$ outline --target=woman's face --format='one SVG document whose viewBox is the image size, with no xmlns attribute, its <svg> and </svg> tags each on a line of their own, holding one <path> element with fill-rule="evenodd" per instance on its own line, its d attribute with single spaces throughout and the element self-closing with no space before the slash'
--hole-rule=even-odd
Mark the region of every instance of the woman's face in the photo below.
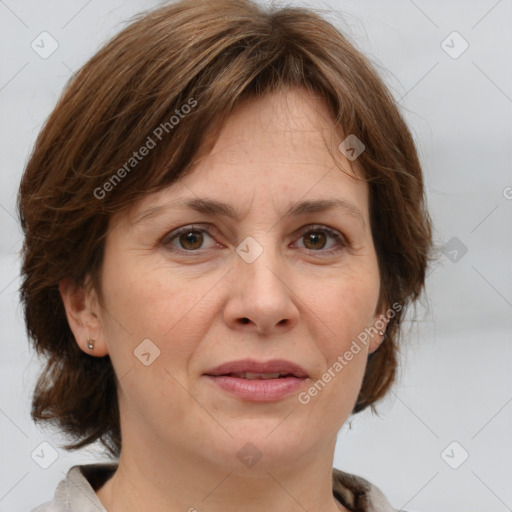
<svg viewBox="0 0 512 512">
<path fill-rule="evenodd" d="M 170 450 L 243 471 L 240 456 L 251 451 L 263 455 L 259 465 L 265 467 L 311 458 L 333 448 L 337 433 L 352 411 L 362 383 L 368 352 L 376 349 L 380 336 L 374 336 L 347 362 L 345 355 L 364 328 L 372 327 L 378 317 L 379 273 L 370 227 L 367 183 L 353 178 L 355 162 L 349 162 L 337 148 L 342 140 L 332 125 L 325 105 L 305 91 L 291 90 L 244 103 L 228 119 L 211 153 L 184 179 L 135 205 L 133 210 L 115 218 L 107 237 L 102 271 L 103 307 L 97 309 L 98 324 L 90 334 L 96 341 L 96 350 L 109 352 L 119 381 L 119 394 L 124 450 L 130 443 L 157 455 Z M 223 378 L 207 376 L 218 365 L 244 359 L 265 362 L 275 359 L 287 360 L 303 368 L 308 378 L 288 378 L 288 392 L 277 393 L 278 379 L 263 384 L 243 376 Z M 343 201 L 329 208 L 296 208 L 302 202 Z M 307 392 L 331 367 L 331 378 L 312 396 Z M 203 207 L 209 200 L 225 206 L 223 211 L 186 206 L 190 200 Z M 222 386 L 223 382 L 247 389 L 238 393 Z M 341 357 L 345 362 L 341 371 L 332 370 Z M 228 208 L 237 218 L 225 214 Z"/>
</svg>

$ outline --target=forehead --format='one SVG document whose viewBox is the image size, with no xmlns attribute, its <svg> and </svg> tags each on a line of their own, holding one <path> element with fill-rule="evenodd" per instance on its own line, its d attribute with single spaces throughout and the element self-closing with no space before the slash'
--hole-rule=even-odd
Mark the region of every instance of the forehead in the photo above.
<svg viewBox="0 0 512 512">
<path fill-rule="evenodd" d="M 239 213 L 247 210 L 250 204 L 256 208 L 279 204 L 279 211 L 290 210 L 292 203 L 323 200 L 345 202 L 348 208 L 367 210 L 367 184 L 359 179 L 361 174 L 356 165 L 345 158 L 338 148 L 343 136 L 335 125 L 324 101 L 303 89 L 276 92 L 261 98 L 254 98 L 239 104 L 224 124 L 210 152 L 202 157 L 191 171 L 169 187 L 147 197 L 135 205 L 130 212 L 130 223 L 137 222 L 145 212 L 170 203 L 189 206 L 193 203 L 200 204 L 199 199 L 207 196 L 225 204 L 230 203 Z"/>
<path fill-rule="evenodd" d="M 247 163 L 257 158 L 265 162 L 271 158 L 277 163 L 288 164 L 296 166 L 329 165 L 336 163 L 350 175 L 358 175 L 357 168 L 348 161 L 338 148 L 343 136 L 340 128 L 336 126 L 324 99 L 302 88 L 276 91 L 259 98 L 252 98 L 244 101 L 237 106 L 225 123 L 208 157 L 208 165 L 214 164 L 220 157 L 223 165 Z M 265 170 L 272 170 L 272 165 L 266 165 Z"/>
</svg>

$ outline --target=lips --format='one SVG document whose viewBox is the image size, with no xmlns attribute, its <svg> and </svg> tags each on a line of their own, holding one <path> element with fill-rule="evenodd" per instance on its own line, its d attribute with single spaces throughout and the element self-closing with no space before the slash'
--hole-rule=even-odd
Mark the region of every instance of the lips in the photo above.
<svg viewBox="0 0 512 512">
<path fill-rule="evenodd" d="M 268 373 L 246 372 L 242 372 L 240 373 L 231 373 L 227 375 L 233 377 L 246 379 L 251 380 L 268 379 L 285 378 L 291 374 L 283 374 L 278 372 L 274 373 Z"/>
<path fill-rule="evenodd" d="M 268 361 L 247 360 L 232 361 L 208 370 L 205 375 L 216 388 L 240 400 L 252 402 L 275 402 L 283 399 L 300 391 L 305 385 L 308 375 L 302 367 L 293 362 L 281 359 L 276 359 Z"/>
<path fill-rule="evenodd" d="M 262 379 L 281 378 L 289 376 L 301 378 L 309 377 L 307 372 L 298 364 L 282 359 L 275 359 L 267 361 L 258 361 L 250 359 L 245 359 L 224 363 L 205 372 L 206 375 L 213 376 L 232 376 L 251 380 L 258 379 Z"/>
</svg>

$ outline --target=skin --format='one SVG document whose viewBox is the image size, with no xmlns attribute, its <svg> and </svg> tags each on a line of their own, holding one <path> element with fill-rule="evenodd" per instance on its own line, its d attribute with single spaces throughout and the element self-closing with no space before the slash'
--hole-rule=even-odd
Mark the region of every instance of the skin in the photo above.
<svg viewBox="0 0 512 512">
<path fill-rule="evenodd" d="M 373 325 L 385 310 L 377 311 L 380 277 L 370 227 L 367 183 L 355 178 L 357 169 L 336 149 L 344 137 L 335 129 L 325 104 L 306 91 L 299 89 L 279 92 L 240 104 L 225 124 L 213 149 L 184 179 L 136 203 L 131 210 L 112 217 L 101 275 L 102 298 L 96 292 L 72 287 L 65 279 L 59 286 L 70 324 L 80 349 L 98 358 L 109 353 L 119 382 L 119 399 L 123 443 L 118 472 L 96 493 L 109 512 L 149 510 L 157 512 L 203 510 L 210 512 L 279 510 L 283 512 L 344 510 L 333 497 L 331 475 L 337 433 L 350 415 L 360 390 L 369 352 L 376 350 L 381 339 L 378 334 L 306 405 L 299 404 L 296 394 L 271 403 L 252 403 L 230 395 L 216 387 L 202 374 L 220 363 L 242 358 L 267 359 L 284 358 L 300 364 L 310 375 L 302 390 L 306 390 L 346 351 L 360 332 Z M 199 197 L 227 202 L 240 212 L 241 220 L 203 214 L 184 207 L 170 209 L 136 224 L 137 218 L 149 207 L 174 204 L 178 199 Z M 335 209 L 286 218 L 282 215 L 291 202 L 341 197 L 361 211 L 360 217 Z M 248 263 L 235 252 L 238 245 L 249 235 L 264 249 L 254 262 Z M 147 367 L 133 353 L 144 339 L 151 339 L 161 354 Z M 252 468 L 241 463 L 236 453 L 250 441 L 263 456 Z M 195 242 L 184 236 L 171 239 L 174 230 L 194 223 L 194 230 L 211 224 L 213 233 L 199 232 Z M 340 245 L 323 228 L 328 226 L 347 239 Z M 95 339 L 94 351 L 87 349 L 87 338 Z"/>
</svg>

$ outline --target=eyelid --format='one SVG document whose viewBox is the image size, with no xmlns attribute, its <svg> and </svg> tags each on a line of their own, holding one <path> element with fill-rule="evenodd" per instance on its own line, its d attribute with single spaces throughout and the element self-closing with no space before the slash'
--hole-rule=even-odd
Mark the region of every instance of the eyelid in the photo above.
<svg viewBox="0 0 512 512">
<path fill-rule="evenodd" d="M 190 231 L 203 231 L 213 238 L 214 227 L 209 224 L 190 224 L 176 229 L 166 234 L 161 240 L 161 244 L 165 246 L 170 244 L 172 240 L 176 238 L 183 233 Z M 177 249 L 178 251 L 191 254 L 192 253 L 198 253 L 200 250 L 194 251 L 186 251 L 183 249 Z"/>
<path fill-rule="evenodd" d="M 316 250 L 304 248 L 308 253 L 320 256 L 331 256 L 347 250 L 351 247 L 351 243 L 348 237 L 339 231 L 322 224 L 310 224 L 298 230 L 298 237 L 299 239 L 310 232 L 323 231 L 329 235 L 335 240 L 336 244 L 333 248 L 322 250 L 324 249 Z"/>
<path fill-rule="evenodd" d="M 336 253 L 347 248 L 351 245 L 349 238 L 337 230 L 321 224 L 309 224 L 296 231 L 293 236 L 299 238 L 311 232 L 318 231 L 324 231 L 329 235 L 337 242 L 337 246 L 326 250 L 304 249 L 312 254 L 324 255 L 328 255 Z M 170 245 L 171 241 L 183 233 L 190 231 L 204 231 L 212 238 L 216 228 L 210 224 L 191 224 L 176 229 L 165 235 L 161 240 L 161 244 L 165 246 Z M 176 252 L 189 255 L 196 255 L 207 249 L 199 249 L 194 251 L 174 248 Z"/>
</svg>

